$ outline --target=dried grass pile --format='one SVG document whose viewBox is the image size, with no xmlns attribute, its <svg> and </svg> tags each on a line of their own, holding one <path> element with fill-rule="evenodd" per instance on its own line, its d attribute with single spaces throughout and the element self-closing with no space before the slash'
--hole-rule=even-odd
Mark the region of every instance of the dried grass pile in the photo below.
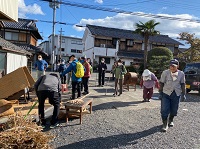
<svg viewBox="0 0 200 149">
<path fill-rule="evenodd" d="M 50 149 L 49 145 L 48 144 L 53 138 L 54 137 L 49 134 L 45 133 L 41 131 L 43 129 L 34 122 L 32 122 L 32 118 L 23 119 L 25 118 L 21 114 L 17 114 L 17 115 L 10 117 L 9 120 L 3 129 L 4 130 L 0 132 L 0 148 L 3 149 L 46 149 Z"/>
</svg>

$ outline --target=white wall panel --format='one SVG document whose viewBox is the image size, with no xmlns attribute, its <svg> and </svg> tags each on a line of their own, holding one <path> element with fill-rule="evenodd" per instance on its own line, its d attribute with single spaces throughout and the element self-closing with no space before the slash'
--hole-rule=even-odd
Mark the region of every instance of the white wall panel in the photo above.
<svg viewBox="0 0 200 149">
<path fill-rule="evenodd" d="M 7 53 L 7 74 L 19 68 L 20 67 L 27 66 L 27 57 L 23 55 L 20 55 L 11 53 Z"/>
</svg>

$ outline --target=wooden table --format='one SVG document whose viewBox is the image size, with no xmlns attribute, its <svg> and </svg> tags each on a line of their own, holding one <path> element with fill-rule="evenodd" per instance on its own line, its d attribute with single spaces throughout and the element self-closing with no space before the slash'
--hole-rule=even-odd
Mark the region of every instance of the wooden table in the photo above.
<svg viewBox="0 0 200 149">
<path fill-rule="evenodd" d="M 78 99 L 72 100 L 68 102 L 63 104 L 65 106 L 66 112 L 66 123 L 68 123 L 68 118 L 73 115 L 78 116 L 79 116 L 80 120 L 80 124 L 82 124 L 83 109 L 87 107 L 85 106 L 88 106 L 89 104 L 90 108 L 90 115 L 92 112 L 92 103 L 93 99 L 89 99 L 85 98 L 86 99 Z M 80 101 L 83 103 L 77 104 L 72 103 L 78 101 L 76 102 Z M 70 111 L 72 110 L 78 110 L 76 111 Z"/>
</svg>

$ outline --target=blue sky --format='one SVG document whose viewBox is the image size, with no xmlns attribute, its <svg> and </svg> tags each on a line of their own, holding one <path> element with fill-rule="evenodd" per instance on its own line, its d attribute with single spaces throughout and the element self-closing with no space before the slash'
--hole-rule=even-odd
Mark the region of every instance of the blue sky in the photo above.
<svg viewBox="0 0 200 149">
<path fill-rule="evenodd" d="M 127 11 L 162 15 L 172 17 L 184 18 L 196 20 L 200 20 L 200 13 L 199 11 L 200 1 L 194 0 L 156 0 L 123 0 L 125 1 L 117 0 L 68 0 L 68 2 L 73 2 L 92 5 L 115 9 L 119 9 Z M 132 15 L 124 14 L 120 14 L 108 12 L 75 7 L 71 6 L 64 5 L 60 5 L 60 7 L 56 12 L 56 21 L 73 24 L 79 24 L 83 25 L 87 24 L 91 24 L 110 27 L 134 30 L 134 24 L 140 22 L 138 21 L 145 22 L 154 18 L 146 17 L 141 17 Z M 52 10 L 49 6 L 50 3 L 39 0 L 19 0 L 19 17 L 22 18 L 32 19 L 39 20 L 52 21 Z M 195 33 L 196 36 L 200 38 L 200 23 L 190 22 L 176 21 L 172 21 L 164 19 L 155 19 L 156 21 L 162 23 L 155 28 L 163 34 L 165 34 L 175 39 L 178 37 L 178 33 L 183 32 Z M 84 32 L 84 28 L 76 27 L 72 25 L 64 25 L 56 24 L 56 34 L 59 34 L 60 27 L 64 30 L 63 35 L 68 36 L 82 37 Z M 46 41 L 48 37 L 52 32 L 52 24 L 38 21 L 37 24 L 39 31 Z M 62 0 L 63 2 L 67 2 L 67 0 Z"/>
</svg>

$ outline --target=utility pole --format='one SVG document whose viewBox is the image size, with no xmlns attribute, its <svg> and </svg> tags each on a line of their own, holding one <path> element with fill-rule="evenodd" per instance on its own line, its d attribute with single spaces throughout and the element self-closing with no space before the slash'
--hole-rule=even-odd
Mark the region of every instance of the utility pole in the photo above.
<svg viewBox="0 0 200 149">
<path fill-rule="evenodd" d="M 61 28 L 60 32 L 59 30 L 60 34 L 60 46 L 59 50 L 60 48 L 59 53 L 59 57 L 61 60 L 61 54 L 62 42 L 62 32 L 65 32 L 61 30 L 63 29 Z"/>
<path fill-rule="evenodd" d="M 51 60 L 52 66 L 51 67 L 51 71 L 54 71 L 55 57 L 55 39 L 54 41 L 55 35 L 55 27 L 56 21 L 55 23 L 56 15 L 56 8 L 59 8 L 59 2 L 56 0 L 52 0 L 52 2 L 49 2 L 49 6 L 53 9 L 53 24 L 52 29 L 53 27 L 52 32 L 52 53 Z"/>
</svg>

